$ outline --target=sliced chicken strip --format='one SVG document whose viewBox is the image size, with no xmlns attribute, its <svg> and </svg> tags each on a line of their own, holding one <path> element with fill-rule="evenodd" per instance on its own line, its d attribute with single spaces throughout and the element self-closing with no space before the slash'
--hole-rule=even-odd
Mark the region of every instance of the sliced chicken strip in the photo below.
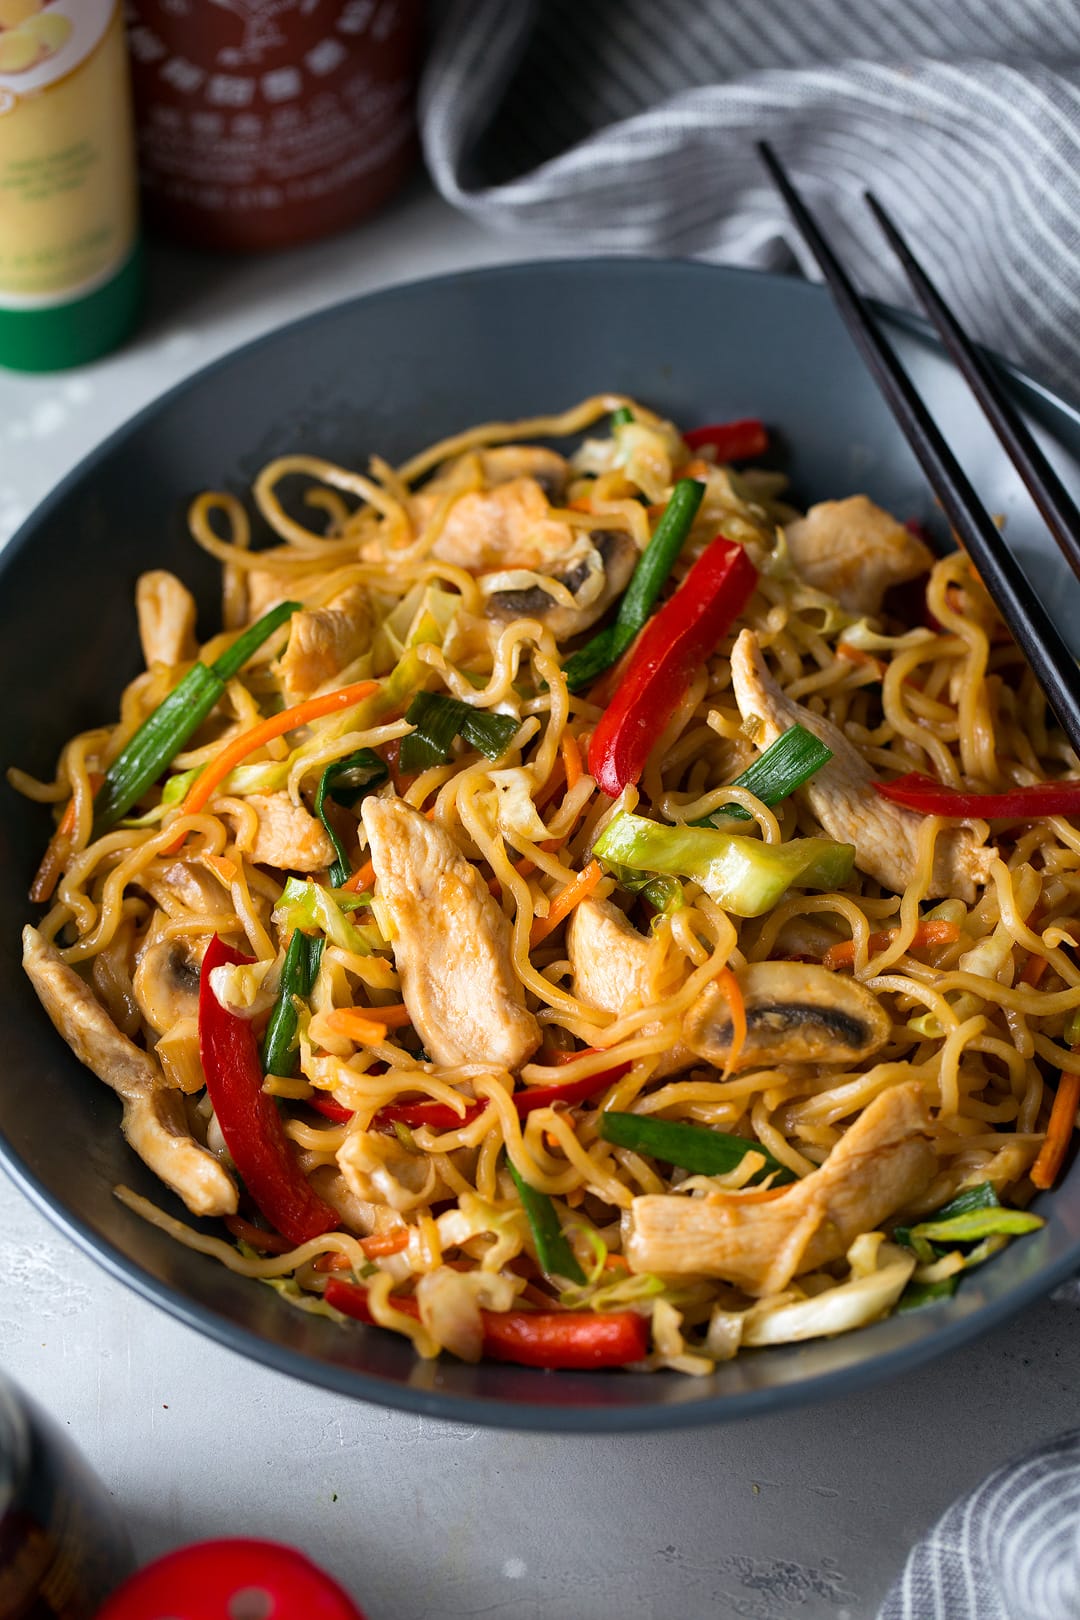
<svg viewBox="0 0 1080 1620">
<path fill-rule="evenodd" d="M 804 517 L 788 525 L 785 531 L 790 556 L 798 574 L 809 584 L 835 598 L 848 611 L 864 615 L 879 614 L 885 590 L 928 572 L 935 558 L 922 540 L 862 494 L 842 500 L 823 502 L 811 508 Z"/>
<path fill-rule="evenodd" d="M 367 797 L 361 811 L 376 877 L 377 894 L 389 911 L 394 929 L 392 944 L 404 1001 L 428 1052 L 440 1064 L 488 1063 L 514 1072 L 538 1047 L 541 1033 L 535 1017 L 525 1008 L 524 991 L 511 968 L 512 928 L 476 869 L 463 855 L 447 833 L 400 800 Z"/>
<path fill-rule="evenodd" d="M 145 663 L 148 669 L 155 663 L 172 666 L 195 658 L 197 649 L 195 634 L 196 605 L 193 596 L 177 577 L 165 570 L 154 570 L 141 574 L 136 584 L 136 605 L 139 633 Z"/>
<path fill-rule="evenodd" d="M 744 628 L 736 642 L 730 659 L 734 694 L 744 723 L 760 722 L 764 733 L 757 739 L 763 748 L 798 722 L 831 748 L 834 758 L 812 777 L 802 792 L 828 837 L 855 845 L 855 865 L 895 893 L 901 893 L 910 882 L 917 864 L 919 836 L 925 817 L 882 799 L 873 789 L 874 771 L 836 726 L 786 697 L 770 674 L 754 632 Z M 929 897 L 957 897 L 971 904 L 978 886 L 986 884 L 996 851 L 978 840 L 969 828 L 946 827 L 938 833 Z"/>
<path fill-rule="evenodd" d="M 466 493 L 455 501 L 431 551 L 434 557 L 478 573 L 507 569 L 527 569 L 547 571 L 548 565 L 571 549 L 577 533 L 564 521 L 552 517 L 547 495 L 534 478 L 514 478 L 491 489 Z"/>
<path fill-rule="evenodd" d="M 657 980 L 663 964 L 664 951 L 661 942 L 638 932 L 613 903 L 589 897 L 574 908 L 567 930 L 567 952 L 573 975 L 573 994 L 587 1004 L 618 1017 L 646 1007 L 659 999 Z M 690 1048 L 678 1043 L 659 1057 L 653 1077 L 665 1077 L 698 1061 Z M 660 1021 L 644 1025 L 639 1035 L 652 1036 L 660 1031 Z"/>
<path fill-rule="evenodd" d="M 285 790 L 269 794 L 246 795 L 246 801 L 258 814 L 258 831 L 249 857 L 256 863 L 268 865 L 282 871 L 310 873 L 322 870 L 334 862 L 335 852 L 325 828 L 304 807 L 294 804 Z"/>
<path fill-rule="evenodd" d="M 879 1095 L 851 1126 L 820 1168 L 788 1188 L 709 1194 L 705 1196 L 649 1195 L 636 1197 L 624 1218 L 623 1250 L 632 1271 L 671 1275 L 718 1276 L 757 1296 L 784 1290 L 792 1278 L 841 1257 L 858 1235 L 878 1229 L 883 1222 L 909 1205 L 929 1185 L 938 1161 L 927 1134 L 929 1125 L 925 1102 L 918 1082 L 905 1082 Z"/>
<path fill-rule="evenodd" d="M 154 1060 L 118 1031 L 85 982 L 33 928 L 23 929 L 23 965 L 49 1018 L 80 1061 L 116 1092 L 123 1102 L 122 1130 L 129 1144 L 155 1174 L 179 1196 L 194 1215 L 211 1216 L 237 1212 L 237 1189 L 227 1172 L 217 1160 L 194 1140 L 188 1127 L 180 1093 L 167 1087 Z"/>
<path fill-rule="evenodd" d="M 331 679 L 367 649 L 371 638 L 373 615 L 366 591 L 357 585 L 335 598 L 325 608 L 301 610 L 292 617 L 287 645 L 276 667 L 289 704 L 301 701 Z"/>
</svg>

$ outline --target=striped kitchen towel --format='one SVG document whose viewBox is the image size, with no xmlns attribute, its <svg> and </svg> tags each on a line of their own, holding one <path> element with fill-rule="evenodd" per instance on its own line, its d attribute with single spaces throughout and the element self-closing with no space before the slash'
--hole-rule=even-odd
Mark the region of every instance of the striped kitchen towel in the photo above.
<svg viewBox="0 0 1080 1620">
<path fill-rule="evenodd" d="M 861 202 L 862 189 L 872 183 L 974 334 L 1067 395 L 1080 398 L 1080 7 L 1075 0 L 787 0 L 452 0 L 435 38 L 422 91 L 421 123 L 429 171 L 446 198 L 488 225 L 562 239 L 571 253 L 606 251 L 697 256 L 754 266 L 811 269 L 808 256 L 762 171 L 753 143 L 767 136 L 806 190 L 863 289 L 895 303 L 910 302 L 910 292 Z"/>
<path fill-rule="evenodd" d="M 1080 1620 L 1080 1430 L 1073 1430 L 1020 1460 L 1001 1467 L 974 1491 L 952 1506 L 909 1555 L 902 1576 L 889 1593 L 878 1620 Z"/>
</svg>

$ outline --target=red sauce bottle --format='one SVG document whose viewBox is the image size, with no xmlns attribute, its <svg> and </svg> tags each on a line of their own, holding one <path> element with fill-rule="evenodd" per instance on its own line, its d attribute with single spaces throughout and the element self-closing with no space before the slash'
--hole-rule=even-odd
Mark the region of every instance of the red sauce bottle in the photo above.
<svg viewBox="0 0 1080 1620">
<path fill-rule="evenodd" d="M 254 250 L 286 246 L 349 226 L 388 200 L 416 162 L 415 88 L 423 35 L 422 0 L 128 0 L 129 32 L 145 216 L 186 240 L 205 247 Z"/>
<path fill-rule="evenodd" d="M 0 1380 L 0 1620 L 91 1620 L 106 1597 L 132 1569 L 131 1547 L 118 1511 L 98 1480 L 65 1437 L 31 1402 Z"/>
</svg>

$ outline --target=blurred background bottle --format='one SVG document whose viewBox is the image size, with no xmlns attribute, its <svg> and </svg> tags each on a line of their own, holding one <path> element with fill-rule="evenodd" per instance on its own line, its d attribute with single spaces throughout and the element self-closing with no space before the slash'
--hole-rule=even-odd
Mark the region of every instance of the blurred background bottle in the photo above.
<svg viewBox="0 0 1080 1620">
<path fill-rule="evenodd" d="M 0 1620 L 88 1620 L 131 1570 L 133 1562 L 128 1536 L 106 1491 L 67 1439 L 32 1403 L 0 1377 Z"/>
<path fill-rule="evenodd" d="M 149 219 L 191 243 L 214 248 L 252 250 L 285 246 L 346 227 L 381 205 L 405 180 L 417 158 L 414 101 L 423 30 L 422 0 L 131 0 L 127 8 L 145 210 Z"/>
<path fill-rule="evenodd" d="M 137 238 L 136 181 L 129 78 L 120 0 L 0 0 L 0 364 L 27 370 L 47 370 L 84 363 L 120 343 L 134 323 L 140 303 L 141 263 Z"/>
</svg>

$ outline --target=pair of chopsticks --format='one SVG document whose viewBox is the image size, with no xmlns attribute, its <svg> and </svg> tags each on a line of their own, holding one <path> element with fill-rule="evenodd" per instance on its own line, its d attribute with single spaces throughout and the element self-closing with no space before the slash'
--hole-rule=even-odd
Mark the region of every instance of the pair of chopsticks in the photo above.
<svg viewBox="0 0 1080 1620">
<path fill-rule="evenodd" d="M 922 467 L 949 522 L 973 562 L 993 602 L 1029 662 L 1050 706 L 1075 750 L 1080 756 L 1080 669 L 956 459 L 864 299 L 859 294 L 768 143 L 761 142 L 758 151 L 822 271 L 839 312 Z M 864 197 L 954 362 L 964 376 L 1075 574 L 1080 578 L 1080 512 L 997 381 L 987 362 L 968 338 L 881 204 L 868 191 Z"/>
</svg>

